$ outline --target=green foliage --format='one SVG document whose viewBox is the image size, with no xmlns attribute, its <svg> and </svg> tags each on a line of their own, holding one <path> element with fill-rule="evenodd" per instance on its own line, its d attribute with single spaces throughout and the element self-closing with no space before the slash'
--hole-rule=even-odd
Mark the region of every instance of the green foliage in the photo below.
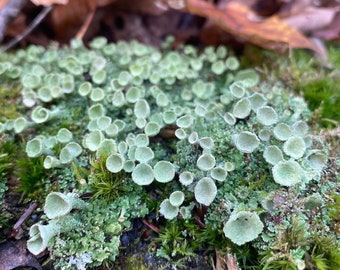
<svg viewBox="0 0 340 270">
<path fill-rule="evenodd" d="M 247 66 L 256 64 L 263 67 L 266 76 L 275 76 L 280 78 L 289 85 L 299 94 L 303 95 L 307 102 L 309 107 L 315 114 L 314 122 L 324 127 L 333 127 L 339 125 L 340 119 L 336 109 L 340 99 L 338 87 L 340 81 L 337 73 L 340 67 L 339 44 L 327 44 L 327 51 L 329 59 L 319 59 L 304 50 L 294 50 L 291 55 L 278 56 L 275 52 L 260 50 L 251 46 L 248 46 L 242 57 L 242 63 Z"/>
<path fill-rule="evenodd" d="M 340 118 L 338 110 L 337 105 L 340 101 L 340 93 L 336 90 L 340 82 L 340 78 L 323 78 L 318 80 L 312 81 L 303 82 L 296 87 L 303 92 L 305 98 L 308 102 L 308 104 L 311 110 L 319 110 L 321 115 L 320 123 L 326 126 L 331 126 L 335 124 L 334 121 L 340 124 Z"/>
<path fill-rule="evenodd" d="M 168 223 L 160 229 L 159 236 L 153 239 L 154 244 L 160 243 L 160 247 L 158 247 L 156 255 L 166 259 L 173 262 L 177 267 L 181 267 L 181 264 L 183 261 L 196 256 L 195 251 L 200 247 L 204 240 L 203 238 L 199 239 L 195 237 L 196 232 L 195 231 L 200 229 L 196 226 L 198 228 L 193 228 L 189 229 L 188 224 L 178 221 L 173 221 L 175 222 Z"/>
<path fill-rule="evenodd" d="M 17 160 L 16 165 L 16 175 L 19 179 L 20 185 L 18 188 L 18 192 L 22 192 L 29 197 L 37 199 L 40 198 L 41 200 L 41 195 L 43 191 L 43 184 L 47 177 L 47 173 L 43 165 L 43 160 L 41 157 L 37 158 L 30 158 L 22 157 Z"/>
<path fill-rule="evenodd" d="M 130 195 L 121 196 L 113 202 L 106 202 L 105 200 L 97 199 L 91 201 L 86 208 L 79 212 L 70 215 L 77 220 L 79 224 L 70 231 L 57 236 L 50 242 L 49 247 L 52 259 L 55 261 L 54 266 L 57 267 L 71 269 L 78 269 L 82 265 L 87 268 L 97 266 L 104 264 L 108 265 L 113 262 L 119 253 L 120 237 L 124 230 L 129 229 L 131 225 L 131 220 L 138 217 L 142 217 L 149 212 L 145 205 L 141 200 L 141 190 L 135 190 Z"/>
<path fill-rule="evenodd" d="M 89 181 L 90 189 L 93 193 L 92 199 L 101 198 L 107 201 L 113 201 L 117 198 L 128 191 L 128 181 L 131 176 L 127 173 L 125 171 L 121 171 L 117 173 L 112 173 L 108 171 L 105 164 L 106 162 L 106 157 L 102 156 L 94 160 L 91 161 L 91 173 L 89 176 Z"/>
<path fill-rule="evenodd" d="M 4 195 L 4 194 L 8 188 L 6 187 L 7 180 L 6 176 L 10 173 L 13 168 L 14 160 L 13 156 L 17 153 L 15 153 L 16 149 L 15 145 L 11 140 L 5 141 L 2 139 L 0 139 L 0 201 L 1 203 Z"/>
<path fill-rule="evenodd" d="M 0 113 L 0 121 L 3 121 L 7 119 L 12 119 L 20 116 L 20 110 L 18 110 L 18 105 L 16 100 L 17 100 L 20 94 L 20 87 L 16 86 L 15 84 L 13 85 L 7 85 L 2 83 L 0 87 L 0 105 L 2 109 Z"/>
</svg>

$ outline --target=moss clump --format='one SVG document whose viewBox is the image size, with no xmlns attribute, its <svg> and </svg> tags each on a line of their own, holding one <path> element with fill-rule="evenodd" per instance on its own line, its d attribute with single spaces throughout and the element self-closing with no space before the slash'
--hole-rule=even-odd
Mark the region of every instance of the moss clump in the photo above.
<svg viewBox="0 0 340 270">
<path fill-rule="evenodd" d="M 255 64 L 263 68 L 263 76 L 273 76 L 281 78 L 284 82 L 288 84 L 294 89 L 296 93 L 303 95 L 307 102 L 310 109 L 315 112 L 316 116 L 315 122 L 323 127 L 331 127 L 338 126 L 340 122 L 340 117 L 337 109 L 337 105 L 340 100 L 340 95 L 338 90 L 338 86 L 340 82 L 339 73 L 340 67 L 339 44 L 327 44 L 328 59 L 319 59 L 308 52 L 304 50 L 294 50 L 291 55 L 278 56 L 275 52 L 260 50 L 251 46 L 247 46 L 242 57 L 242 64 L 246 66 Z"/>
<path fill-rule="evenodd" d="M 340 123 L 340 116 L 337 105 L 340 101 L 340 92 L 336 90 L 340 83 L 340 78 L 323 78 L 318 80 L 303 82 L 295 88 L 302 92 L 305 98 L 308 102 L 310 109 L 314 111 L 319 110 L 320 112 L 320 123 L 325 126 L 333 126 L 337 123 Z"/>
<path fill-rule="evenodd" d="M 7 119 L 12 119 L 21 116 L 20 111 L 21 105 L 18 104 L 17 101 L 20 95 L 20 87 L 12 85 L 1 84 L 0 87 L 0 105 L 2 109 L 0 113 L 0 121 L 3 121 Z"/>
</svg>

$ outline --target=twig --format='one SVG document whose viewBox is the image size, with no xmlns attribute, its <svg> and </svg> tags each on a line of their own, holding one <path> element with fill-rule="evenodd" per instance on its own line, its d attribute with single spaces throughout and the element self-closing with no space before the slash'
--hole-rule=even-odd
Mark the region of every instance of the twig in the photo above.
<svg viewBox="0 0 340 270">
<path fill-rule="evenodd" d="M 14 224 L 13 229 L 10 235 L 9 234 L 9 238 L 12 238 L 16 236 L 18 232 L 18 230 L 28 217 L 31 215 L 38 205 L 35 201 L 34 203 L 30 205 L 28 209 L 24 212 L 17 222 Z"/>
<path fill-rule="evenodd" d="M 76 35 L 76 38 L 79 39 L 83 39 L 83 38 L 91 23 L 93 19 L 95 12 L 95 10 L 92 10 L 86 17 L 85 21 L 80 29 Z"/>
<path fill-rule="evenodd" d="M 26 0 L 8 0 L 8 1 L 5 5 L 0 11 L 0 42 L 3 40 L 7 26 L 20 12 L 22 8 L 27 2 Z"/>
<path fill-rule="evenodd" d="M 160 229 L 156 226 L 150 223 L 144 219 L 142 219 L 143 224 L 154 232 L 157 233 L 159 233 Z"/>
<path fill-rule="evenodd" d="M 25 31 L 12 40 L 2 48 L 3 53 L 4 52 L 8 50 L 14 46 L 18 43 L 28 35 L 32 32 L 54 7 L 53 5 L 45 7 L 42 10 L 32 22 L 26 29 Z"/>
</svg>

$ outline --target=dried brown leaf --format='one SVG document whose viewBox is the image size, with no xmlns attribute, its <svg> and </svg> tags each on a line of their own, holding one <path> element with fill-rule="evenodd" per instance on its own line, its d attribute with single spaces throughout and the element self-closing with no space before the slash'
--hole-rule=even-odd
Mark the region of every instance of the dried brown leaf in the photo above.
<svg viewBox="0 0 340 270">
<path fill-rule="evenodd" d="M 257 17 L 249 8 L 241 3 L 235 2 L 228 3 L 224 10 L 217 9 L 213 4 L 199 0 L 186 0 L 186 5 L 187 9 L 190 13 L 208 18 L 218 25 L 224 30 L 246 41 L 268 49 L 283 50 L 290 48 L 307 48 L 318 52 L 318 48 L 307 38 L 297 30 L 278 18 L 276 15 L 263 20 L 251 20 Z"/>
<path fill-rule="evenodd" d="M 7 4 L 8 0 L 0 0 L 0 9 L 1 9 Z"/>
<path fill-rule="evenodd" d="M 221 252 L 217 250 L 216 251 L 216 261 L 215 270 L 240 270 L 240 268 L 238 266 L 237 260 L 235 256 L 236 255 L 231 254 L 229 249 L 227 253 L 227 254 Z"/>
<path fill-rule="evenodd" d="M 326 40 L 340 40 L 340 11 L 335 17 L 331 24 L 324 28 L 317 31 L 313 32 L 313 36 Z"/>
<path fill-rule="evenodd" d="M 56 34 L 58 40 L 64 41 L 68 41 L 69 39 L 74 38 L 81 29 L 90 14 L 93 13 L 97 6 L 96 1 L 90 0 L 69 0 L 67 5 L 59 5 L 54 8 L 52 12 L 52 21 L 54 30 Z"/>
<path fill-rule="evenodd" d="M 31 0 L 32 3 L 38 6 L 41 5 L 45 6 L 49 6 L 54 4 L 58 4 L 65 5 L 68 3 L 68 0 Z"/>
<path fill-rule="evenodd" d="M 293 14 L 288 17 L 281 19 L 293 27 L 300 30 L 301 32 L 308 33 L 321 29 L 331 24 L 335 17 L 339 9 L 335 8 L 318 8 L 310 6 L 303 10 L 298 12 L 297 14 Z"/>
<path fill-rule="evenodd" d="M 125 11 L 129 11 L 131 12 L 147 14 L 156 15 L 160 15 L 169 10 L 169 6 L 168 5 L 167 0 L 128 0 L 130 1 L 122 0 L 118 0 L 115 4 L 114 6 L 121 10 Z"/>
</svg>

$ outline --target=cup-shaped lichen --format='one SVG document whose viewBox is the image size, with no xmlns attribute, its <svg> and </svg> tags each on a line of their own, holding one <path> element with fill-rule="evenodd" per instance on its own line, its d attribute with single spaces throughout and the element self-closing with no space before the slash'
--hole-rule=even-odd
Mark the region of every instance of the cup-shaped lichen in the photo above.
<svg viewBox="0 0 340 270">
<path fill-rule="evenodd" d="M 306 147 L 305 142 L 302 137 L 290 137 L 283 145 L 283 149 L 285 153 L 286 154 L 291 157 L 295 159 L 297 159 L 301 158 L 304 154 L 306 150 Z"/>
<path fill-rule="evenodd" d="M 306 122 L 302 120 L 298 120 L 300 121 L 295 122 L 292 128 L 293 129 L 293 133 L 295 136 L 299 136 L 303 137 L 307 135 L 309 128 Z"/>
<path fill-rule="evenodd" d="M 253 93 L 249 98 L 251 105 L 252 110 L 256 111 L 259 108 L 265 105 L 267 102 L 266 98 L 260 93 Z"/>
<path fill-rule="evenodd" d="M 52 223 L 47 225 L 36 224 L 32 225 L 29 232 L 30 238 L 27 242 L 27 247 L 30 252 L 35 255 L 37 255 L 44 251 L 47 247 L 50 240 L 56 235 L 60 232 L 60 225 L 56 223 Z"/>
<path fill-rule="evenodd" d="M 151 121 L 149 122 L 148 122 L 144 128 L 144 131 L 147 136 L 151 137 L 155 136 L 160 132 L 161 128 L 161 126 L 156 122 Z"/>
<path fill-rule="evenodd" d="M 90 98 L 93 102 L 97 102 L 101 101 L 105 98 L 105 94 L 104 90 L 98 87 L 94 88 L 93 88 L 90 93 Z"/>
<path fill-rule="evenodd" d="M 187 135 L 186 131 L 182 128 L 178 128 L 177 130 L 176 128 L 175 135 L 179 140 L 184 140 L 187 136 Z"/>
<path fill-rule="evenodd" d="M 58 192 L 52 192 L 47 195 L 44 207 L 44 211 L 47 217 L 50 219 L 61 217 L 71 212 L 72 209 L 80 209 L 86 206 L 85 202 L 80 199 L 73 194 L 69 193 L 70 194 L 65 194 Z"/>
<path fill-rule="evenodd" d="M 31 114 L 31 118 L 35 123 L 40 124 L 45 122 L 49 120 L 54 116 L 57 114 L 55 112 L 51 112 L 50 110 L 40 106 L 36 106 L 38 107 L 35 107 Z"/>
<path fill-rule="evenodd" d="M 210 174 L 212 178 L 218 181 L 225 181 L 227 176 L 227 172 L 225 168 L 221 167 L 216 167 L 211 170 Z"/>
<path fill-rule="evenodd" d="M 269 126 L 274 124 L 277 123 L 278 119 L 278 116 L 276 112 L 272 107 L 268 106 L 262 106 L 256 110 L 256 115 L 258 122 L 266 126 Z"/>
<path fill-rule="evenodd" d="M 235 103 L 232 113 L 236 118 L 243 119 L 250 115 L 251 109 L 251 104 L 248 98 L 244 98 L 242 99 L 241 99 Z"/>
<path fill-rule="evenodd" d="M 292 160 L 287 160 L 289 161 L 283 161 L 276 163 L 272 169 L 272 170 L 274 181 L 279 184 L 285 186 L 292 186 L 301 182 L 302 180 L 303 175 L 303 171 L 301 167 L 297 162 Z"/>
<path fill-rule="evenodd" d="M 109 137 L 115 137 L 117 136 L 119 132 L 119 128 L 118 127 L 115 123 L 111 123 L 105 130 L 105 134 Z"/>
<path fill-rule="evenodd" d="M 15 119 L 14 124 L 14 129 L 15 133 L 20 133 L 27 128 L 29 124 L 27 120 L 23 117 L 18 117 L 20 118 Z"/>
<path fill-rule="evenodd" d="M 226 63 L 226 68 L 230 70 L 236 70 L 238 69 L 240 64 L 237 58 L 233 56 L 229 56 L 226 60 L 225 65 Z"/>
<path fill-rule="evenodd" d="M 267 162 L 273 165 L 277 164 L 279 162 L 284 160 L 282 151 L 276 146 L 275 145 L 271 145 L 267 147 L 266 147 L 263 154 L 264 157 Z"/>
<path fill-rule="evenodd" d="M 232 162 L 228 162 L 229 161 L 225 162 L 225 163 L 224 167 L 227 172 L 231 172 L 231 171 L 235 170 L 235 164 Z"/>
<path fill-rule="evenodd" d="M 61 128 L 58 132 L 56 136 L 56 139 L 61 143 L 67 143 L 71 141 L 73 137 L 73 135 L 71 131 L 70 131 L 66 128 Z"/>
<path fill-rule="evenodd" d="M 138 134 L 135 139 L 135 142 L 136 146 L 140 146 L 140 147 L 144 146 L 148 146 L 149 144 L 149 138 L 146 134 L 140 133 L 142 134 Z"/>
<path fill-rule="evenodd" d="M 231 125 L 235 125 L 236 121 L 236 119 L 234 115 L 229 112 L 226 112 L 223 117 L 224 121 L 228 124 Z"/>
<path fill-rule="evenodd" d="M 155 178 L 153 169 L 152 168 L 149 164 L 143 163 L 136 165 L 132 172 L 132 179 L 136 184 L 141 185 L 148 185 L 152 183 L 154 179 Z"/>
<path fill-rule="evenodd" d="M 62 164 L 59 159 L 53 156 L 48 155 L 48 156 L 45 157 L 43 164 L 44 168 L 47 169 L 55 168 L 61 166 Z"/>
<path fill-rule="evenodd" d="M 272 135 L 272 134 L 271 130 L 270 130 L 266 128 L 262 129 L 261 129 L 258 134 L 258 138 L 259 137 L 261 141 L 269 141 Z"/>
<path fill-rule="evenodd" d="M 311 151 L 308 155 L 307 158 L 311 167 L 316 170 L 320 171 L 326 166 L 327 160 L 327 156 L 322 151 L 318 150 L 313 150 L 315 151 Z"/>
<path fill-rule="evenodd" d="M 212 154 L 208 153 L 205 153 L 200 156 L 197 161 L 197 166 L 200 170 L 204 171 L 208 171 L 212 169 L 213 169 L 214 165 L 215 167 L 216 162 L 215 158 Z"/>
<path fill-rule="evenodd" d="M 86 96 L 90 94 L 92 90 L 92 84 L 89 82 L 84 82 L 79 86 L 78 91 L 79 95 L 82 96 Z"/>
<path fill-rule="evenodd" d="M 192 184 L 194 179 L 194 174 L 190 172 L 186 171 L 179 174 L 179 180 L 182 185 L 186 186 Z"/>
<path fill-rule="evenodd" d="M 170 181 L 173 180 L 173 179 L 175 175 L 175 170 L 174 166 L 171 162 L 161 160 L 163 161 L 158 161 L 154 166 L 153 171 L 154 169 L 154 174 L 155 178 L 158 182 L 165 183 Z"/>
<path fill-rule="evenodd" d="M 234 141 L 236 148 L 240 151 L 244 153 L 250 153 L 254 151 L 259 145 L 260 141 L 255 134 L 248 131 L 245 131 L 238 134 L 234 137 Z"/>
<path fill-rule="evenodd" d="M 198 181 L 194 189 L 195 199 L 200 203 L 204 205 L 208 206 L 212 203 L 216 196 L 217 192 L 217 188 L 213 180 L 209 177 L 204 177 Z"/>
<path fill-rule="evenodd" d="M 159 211 L 165 218 L 170 220 L 174 218 L 178 215 L 179 211 L 179 207 L 175 206 L 171 204 L 169 199 L 166 199 L 161 203 Z"/>
<path fill-rule="evenodd" d="M 90 120 L 94 120 L 102 116 L 104 116 L 105 112 L 104 106 L 100 103 L 98 103 L 93 105 L 88 109 L 88 113 Z"/>
<path fill-rule="evenodd" d="M 170 194 L 169 199 L 170 203 L 174 206 L 179 206 L 183 203 L 185 195 L 184 194 L 182 191 L 175 191 Z"/>
<path fill-rule="evenodd" d="M 176 123 L 178 127 L 183 128 L 188 128 L 192 125 L 193 121 L 193 119 L 191 115 L 185 115 L 181 116 L 181 117 L 177 119 Z"/>
<path fill-rule="evenodd" d="M 198 142 L 200 146 L 204 149 L 206 149 L 210 150 L 214 148 L 214 142 L 212 138 L 210 137 L 203 137 L 201 138 L 200 138 Z"/>
<path fill-rule="evenodd" d="M 61 150 L 60 152 L 59 159 L 62 164 L 66 164 L 70 162 L 81 154 L 82 150 L 81 146 L 77 143 L 73 142 L 70 142 L 64 146 Z"/>
<path fill-rule="evenodd" d="M 108 129 L 111 124 L 112 120 L 112 118 L 107 116 L 101 116 L 96 119 L 96 124 L 98 128 L 98 129 L 103 131 Z"/>
<path fill-rule="evenodd" d="M 154 157 L 154 153 L 150 147 L 146 146 L 140 146 L 136 148 L 135 153 L 135 159 L 140 162 L 142 163 L 146 163 L 153 159 Z"/>
<path fill-rule="evenodd" d="M 274 137 L 281 141 L 285 141 L 292 135 L 292 131 L 290 127 L 286 124 L 284 123 L 280 123 L 276 125 L 273 130 Z"/>
<path fill-rule="evenodd" d="M 84 147 L 88 148 L 91 151 L 95 151 L 99 148 L 101 143 L 104 139 L 104 137 L 103 133 L 99 130 L 95 130 L 90 133 L 87 134 L 84 140 Z"/>
<path fill-rule="evenodd" d="M 224 226 L 223 229 L 225 236 L 231 240 L 234 243 L 238 245 L 242 245 L 253 240 L 257 238 L 262 231 L 264 226 L 259 217 L 256 213 L 248 211 L 240 211 L 236 213 L 232 213 L 229 219 Z"/>
<path fill-rule="evenodd" d="M 233 97 L 237 99 L 238 99 L 242 98 L 245 94 L 245 88 L 241 82 L 235 82 L 231 84 L 229 88 L 230 88 L 230 92 Z"/>
<path fill-rule="evenodd" d="M 106 160 L 106 167 L 109 171 L 113 173 L 117 173 L 123 169 L 125 160 L 124 160 L 123 156 L 117 153 L 111 153 Z"/>
<path fill-rule="evenodd" d="M 165 124 L 171 124 L 175 122 L 177 118 L 176 113 L 172 110 L 168 110 L 163 112 L 163 120 Z"/>
<path fill-rule="evenodd" d="M 44 138 L 42 137 L 37 137 L 27 142 L 26 147 L 26 152 L 28 156 L 33 158 L 41 156 L 44 152 L 45 148 L 43 141 Z"/>
</svg>

